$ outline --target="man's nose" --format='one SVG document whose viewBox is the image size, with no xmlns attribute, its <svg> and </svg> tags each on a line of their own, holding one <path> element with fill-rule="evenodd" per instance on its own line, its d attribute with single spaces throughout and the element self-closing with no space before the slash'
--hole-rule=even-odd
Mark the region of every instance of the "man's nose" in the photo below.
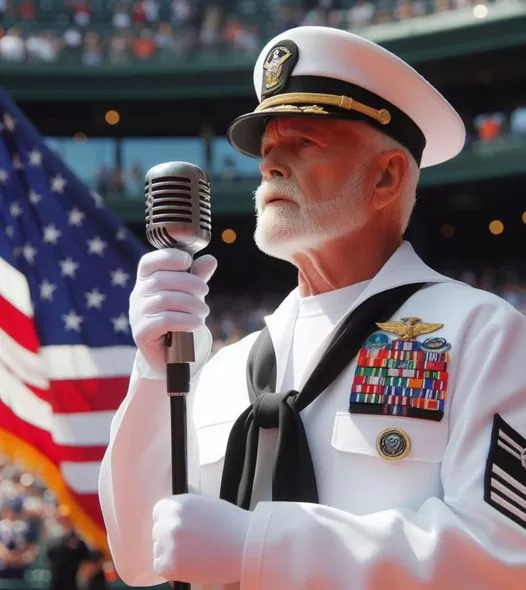
<svg viewBox="0 0 526 590">
<path fill-rule="evenodd" d="M 273 178 L 290 178 L 290 170 L 282 158 L 281 159 L 274 149 L 272 152 L 265 156 L 263 156 L 259 167 L 262 178 L 266 180 L 269 180 Z"/>
</svg>

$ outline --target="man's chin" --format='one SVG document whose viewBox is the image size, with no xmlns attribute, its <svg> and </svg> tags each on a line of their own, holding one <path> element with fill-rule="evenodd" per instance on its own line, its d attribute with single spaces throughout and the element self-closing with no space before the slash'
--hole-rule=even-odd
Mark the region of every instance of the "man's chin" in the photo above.
<svg viewBox="0 0 526 590">
<path fill-rule="evenodd" d="M 276 259 L 292 262 L 297 255 L 310 249 L 315 247 L 317 241 L 304 236 L 293 236 L 273 235 L 265 232 L 256 231 L 254 237 L 256 245 L 260 251 Z"/>
</svg>

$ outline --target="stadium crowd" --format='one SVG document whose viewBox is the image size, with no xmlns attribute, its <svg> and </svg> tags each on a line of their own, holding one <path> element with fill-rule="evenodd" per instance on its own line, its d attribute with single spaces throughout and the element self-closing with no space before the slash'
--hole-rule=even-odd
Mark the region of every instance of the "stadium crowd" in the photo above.
<svg viewBox="0 0 526 590">
<path fill-rule="evenodd" d="M 395 22 L 479 4 L 480 0 L 218 0 L 205 2 L 185 0 L 0 0 L 0 60 L 11 62 L 30 61 L 34 62 L 79 61 L 88 68 L 104 63 L 119 64 L 146 62 L 153 60 L 172 62 L 179 59 L 207 53 L 220 54 L 231 52 L 246 55 L 257 53 L 265 39 L 293 26 L 311 24 L 332 26 L 354 31 L 382 23 Z"/>
<path fill-rule="evenodd" d="M 58 504 L 52 492 L 33 474 L 25 472 L 21 466 L 0 456 L 0 588 L 24 588 L 23 583 L 32 588 L 39 587 L 51 590 L 75 590 L 79 587 L 89 590 L 105 590 L 114 576 L 109 563 L 101 552 L 88 546 L 76 530 L 71 520 L 69 507 Z"/>
</svg>

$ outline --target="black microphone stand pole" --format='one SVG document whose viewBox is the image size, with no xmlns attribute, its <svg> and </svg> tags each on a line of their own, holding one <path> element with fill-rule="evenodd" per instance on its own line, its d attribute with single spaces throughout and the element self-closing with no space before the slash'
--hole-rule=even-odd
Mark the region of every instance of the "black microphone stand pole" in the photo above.
<svg viewBox="0 0 526 590">
<path fill-rule="evenodd" d="M 172 494 L 188 493 L 187 456 L 187 422 L 186 397 L 190 390 L 190 363 L 195 361 L 193 333 L 169 333 L 164 337 L 167 350 L 167 365 L 166 369 L 167 393 L 170 399 L 171 444 Z M 191 586 L 188 582 L 170 582 L 171 587 L 175 590 L 190 590 Z"/>
</svg>

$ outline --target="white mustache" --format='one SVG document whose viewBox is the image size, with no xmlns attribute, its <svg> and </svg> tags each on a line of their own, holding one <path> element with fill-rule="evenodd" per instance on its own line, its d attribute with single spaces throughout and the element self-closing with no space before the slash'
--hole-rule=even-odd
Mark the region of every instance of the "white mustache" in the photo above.
<svg viewBox="0 0 526 590">
<path fill-rule="evenodd" d="M 287 180 L 278 180 L 275 179 L 262 182 L 254 193 L 254 197 L 257 211 L 261 208 L 265 200 L 276 195 L 280 195 L 289 198 L 297 203 L 299 203 L 305 200 L 304 196 L 302 192 L 295 183 Z"/>
</svg>

